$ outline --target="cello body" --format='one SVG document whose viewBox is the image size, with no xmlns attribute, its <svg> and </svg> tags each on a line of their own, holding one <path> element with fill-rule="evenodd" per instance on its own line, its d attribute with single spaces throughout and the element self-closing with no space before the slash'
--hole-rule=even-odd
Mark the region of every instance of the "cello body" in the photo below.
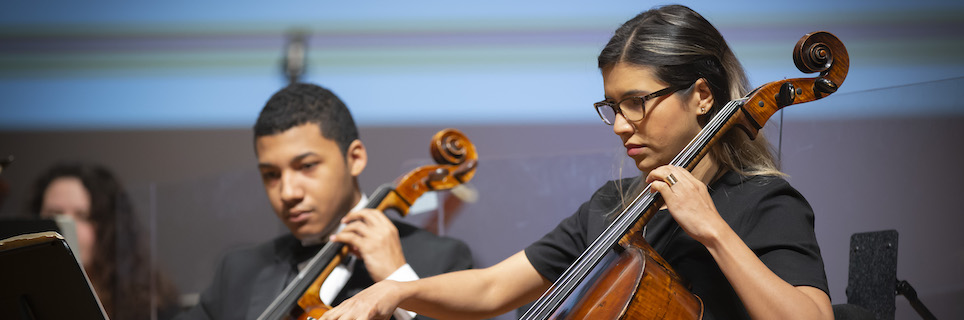
<svg viewBox="0 0 964 320">
<path fill-rule="evenodd" d="M 702 315 L 702 302 L 699 297 L 689 292 L 679 277 L 671 268 L 642 237 L 635 237 L 634 243 L 618 252 L 614 251 L 606 255 L 598 267 L 598 274 L 586 283 L 591 285 L 581 299 L 570 308 L 561 307 L 553 319 L 700 319 Z"/>
</svg>

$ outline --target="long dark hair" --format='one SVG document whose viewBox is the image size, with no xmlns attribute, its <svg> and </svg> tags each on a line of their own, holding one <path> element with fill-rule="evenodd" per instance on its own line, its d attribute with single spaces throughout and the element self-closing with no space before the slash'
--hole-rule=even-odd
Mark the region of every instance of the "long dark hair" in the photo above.
<svg viewBox="0 0 964 320">
<path fill-rule="evenodd" d="M 118 319 L 151 319 L 151 306 L 158 306 L 162 308 L 175 308 L 177 304 L 177 292 L 172 284 L 151 263 L 146 254 L 146 245 L 130 199 L 123 187 L 109 170 L 99 165 L 80 163 L 62 163 L 53 166 L 41 175 L 35 183 L 29 205 L 32 214 L 40 215 L 46 190 L 51 183 L 58 178 L 73 177 L 79 179 L 90 196 L 89 220 L 94 227 L 95 233 L 94 254 L 85 269 L 97 293 L 110 317 Z"/>
</svg>

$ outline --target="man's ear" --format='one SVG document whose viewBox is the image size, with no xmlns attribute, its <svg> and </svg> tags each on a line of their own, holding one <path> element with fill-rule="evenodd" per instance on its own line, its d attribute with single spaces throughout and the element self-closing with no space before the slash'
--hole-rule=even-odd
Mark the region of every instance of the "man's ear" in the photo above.
<svg viewBox="0 0 964 320">
<path fill-rule="evenodd" d="M 362 172 L 367 164 L 367 151 L 361 140 L 357 139 L 351 142 L 346 152 L 346 160 L 350 173 L 354 177 L 358 177 Z"/>
<path fill-rule="evenodd" d="M 695 107 L 697 108 L 696 112 L 701 115 L 705 114 L 709 112 L 713 106 L 715 101 L 711 90 L 708 83 L 705 78 L 700 78 L 694 83 L 693 88 L 693 94 L 692 96 L 696 101 Z"/>
</svg>

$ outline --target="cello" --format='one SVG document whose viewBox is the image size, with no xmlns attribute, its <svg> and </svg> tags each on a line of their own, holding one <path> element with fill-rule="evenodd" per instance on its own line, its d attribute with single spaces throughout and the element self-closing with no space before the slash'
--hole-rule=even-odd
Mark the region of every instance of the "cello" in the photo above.
<svg viewBox="0 0 964 320">
<path fill-rule="evenodd" d="M 704 306 L 699 297 L 689 292 L 682 279 L 663 258 L 659 256 L 643 237 L 643 228 L 663 205 L 662 197 L 648 185 L 632 201 L 569 267 L 549 289 L 533 305 L 521 319 L 701 319 Z M 670 163 L 691 171 L 725 132 L 736 126 L 753 139 L 771 116 L 784 107 L 817 100 L 836 92 L 845 79 L 849 68 L 849 57 L 843 44 L 835 35 L 821 31 L 805 35 L 796 44 L 793 51 L 793 60 L 797 68 L 804 73 L 819 73 L 817 77 L 788 79 L 768 83 L 755 89 L 742 98 L 729 101 L 720 110 Z"/>
<path fill-rule="evenodd" d="M 393 209 L 403 217 L 407 214 L 414 201 L 427 191 L 438 191 L 451 189 L 469 181 L 474 175 L 477 164 L 478 155 L 473 144 L 463 133 L 454 129 L 445 129 L 435 134 L 432 139 L 430 153 L 437 164 L 419 167 L 398 178 L 394 186 L 387 184 L 380 186 L 371 196 L 367 207 L 382 211 Z M 281 293 L 257 319 L 262 320 L 297 319 L 302 320 L 318 318 L 331 307 L 322 302 L 319 295 L 321 286 L 335 267 L 341 263 L 348 253 L 348 247 L 338 242 L 328 242 L 308 263 L 284 289 Z"/>
</svg>

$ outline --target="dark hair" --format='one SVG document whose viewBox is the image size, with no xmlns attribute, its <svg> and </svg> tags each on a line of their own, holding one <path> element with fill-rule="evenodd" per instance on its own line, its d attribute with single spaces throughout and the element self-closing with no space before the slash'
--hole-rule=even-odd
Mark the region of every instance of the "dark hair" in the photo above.
<svg viewBox="0 0 964 320">
<path fill-rule="evenodd" d="M 322 136 L 336 142 L 339 146 L 343 154 L 345 155 L 351 142 L 359 138 L 358 131 L 350 112 L 346 106 L 334 93 L 318 85 L 302 83 L 294 83 L 278 91 L 267 101 L 254 126 L 254 138 L 281 133 L 296 126 L 310 123 L 317 124 L 320 128 Z"/>
<path fill-rule="evenodd" d="M 109 170 L 102 166 L 82 163 L 61 163 L 51 167 L 38 178 L 33 187 L 33 195 L 30 200 L 31 213 L 40 216 L 47 188 L 55 179 L 73 177 L 79 179 L 90 196 L 89 220 L 94 227 L 95 233 L 95 249 L 89 265 L 84 267 L 97 293 L 110 317 L 121 319 L 150 319 L 151 306 L 155 305 L 164 308 L 172 308 L 177 306 L 177 292 L 173 285 L 151 263 L 146 254 L 146 246 L 140 226 L 135 216 L 131 200 L 120 183 Z"/>
<path fill-rule="evenodd" d="M 689 8 L 679 5 L 668 5 L 641 13 L 618 28 L 598 58 L 598 67 L 602 68 L 624 62 L 651 67 L 658 78 L 671 85 L 688 85 L 700 78 L 706 78 L 715 97 L 732 98 L 729 91 L 744 91 L 747 85 L 743 70 L 720 33 L 703 17 Z M 717 105 L 721 105 L 731 99 L 718 99 Z M 727 69 L 734 69 L 730 73 L 734 78 L 728 78 Z M 731 89 L 731 82 L 739 86 Z"/>
<path fill-rule="evenodd" d="M 601 70 L 621 62 L 649 67 L 657 78 L 671 85 L 689 85 L 701 78 L 705 79 L 714 97 L 714 106 L 704 115 L 699 117 L 700 124 L 704 125 L 728 101 L 742 97 L 748 92 L 749 85 L 742 66 L 718 30 L 698 13 L 683 5 L 667 5 L 642 12 L 619 27 L 598 57 L 598 66 Z M 765 138 L 761 134 L 753 141 L 739 130 L 730 130 L 709 151 L 710 155 L 727 168 L 743 174 L 783 175 L 778 170 Z"/>
</svg>

